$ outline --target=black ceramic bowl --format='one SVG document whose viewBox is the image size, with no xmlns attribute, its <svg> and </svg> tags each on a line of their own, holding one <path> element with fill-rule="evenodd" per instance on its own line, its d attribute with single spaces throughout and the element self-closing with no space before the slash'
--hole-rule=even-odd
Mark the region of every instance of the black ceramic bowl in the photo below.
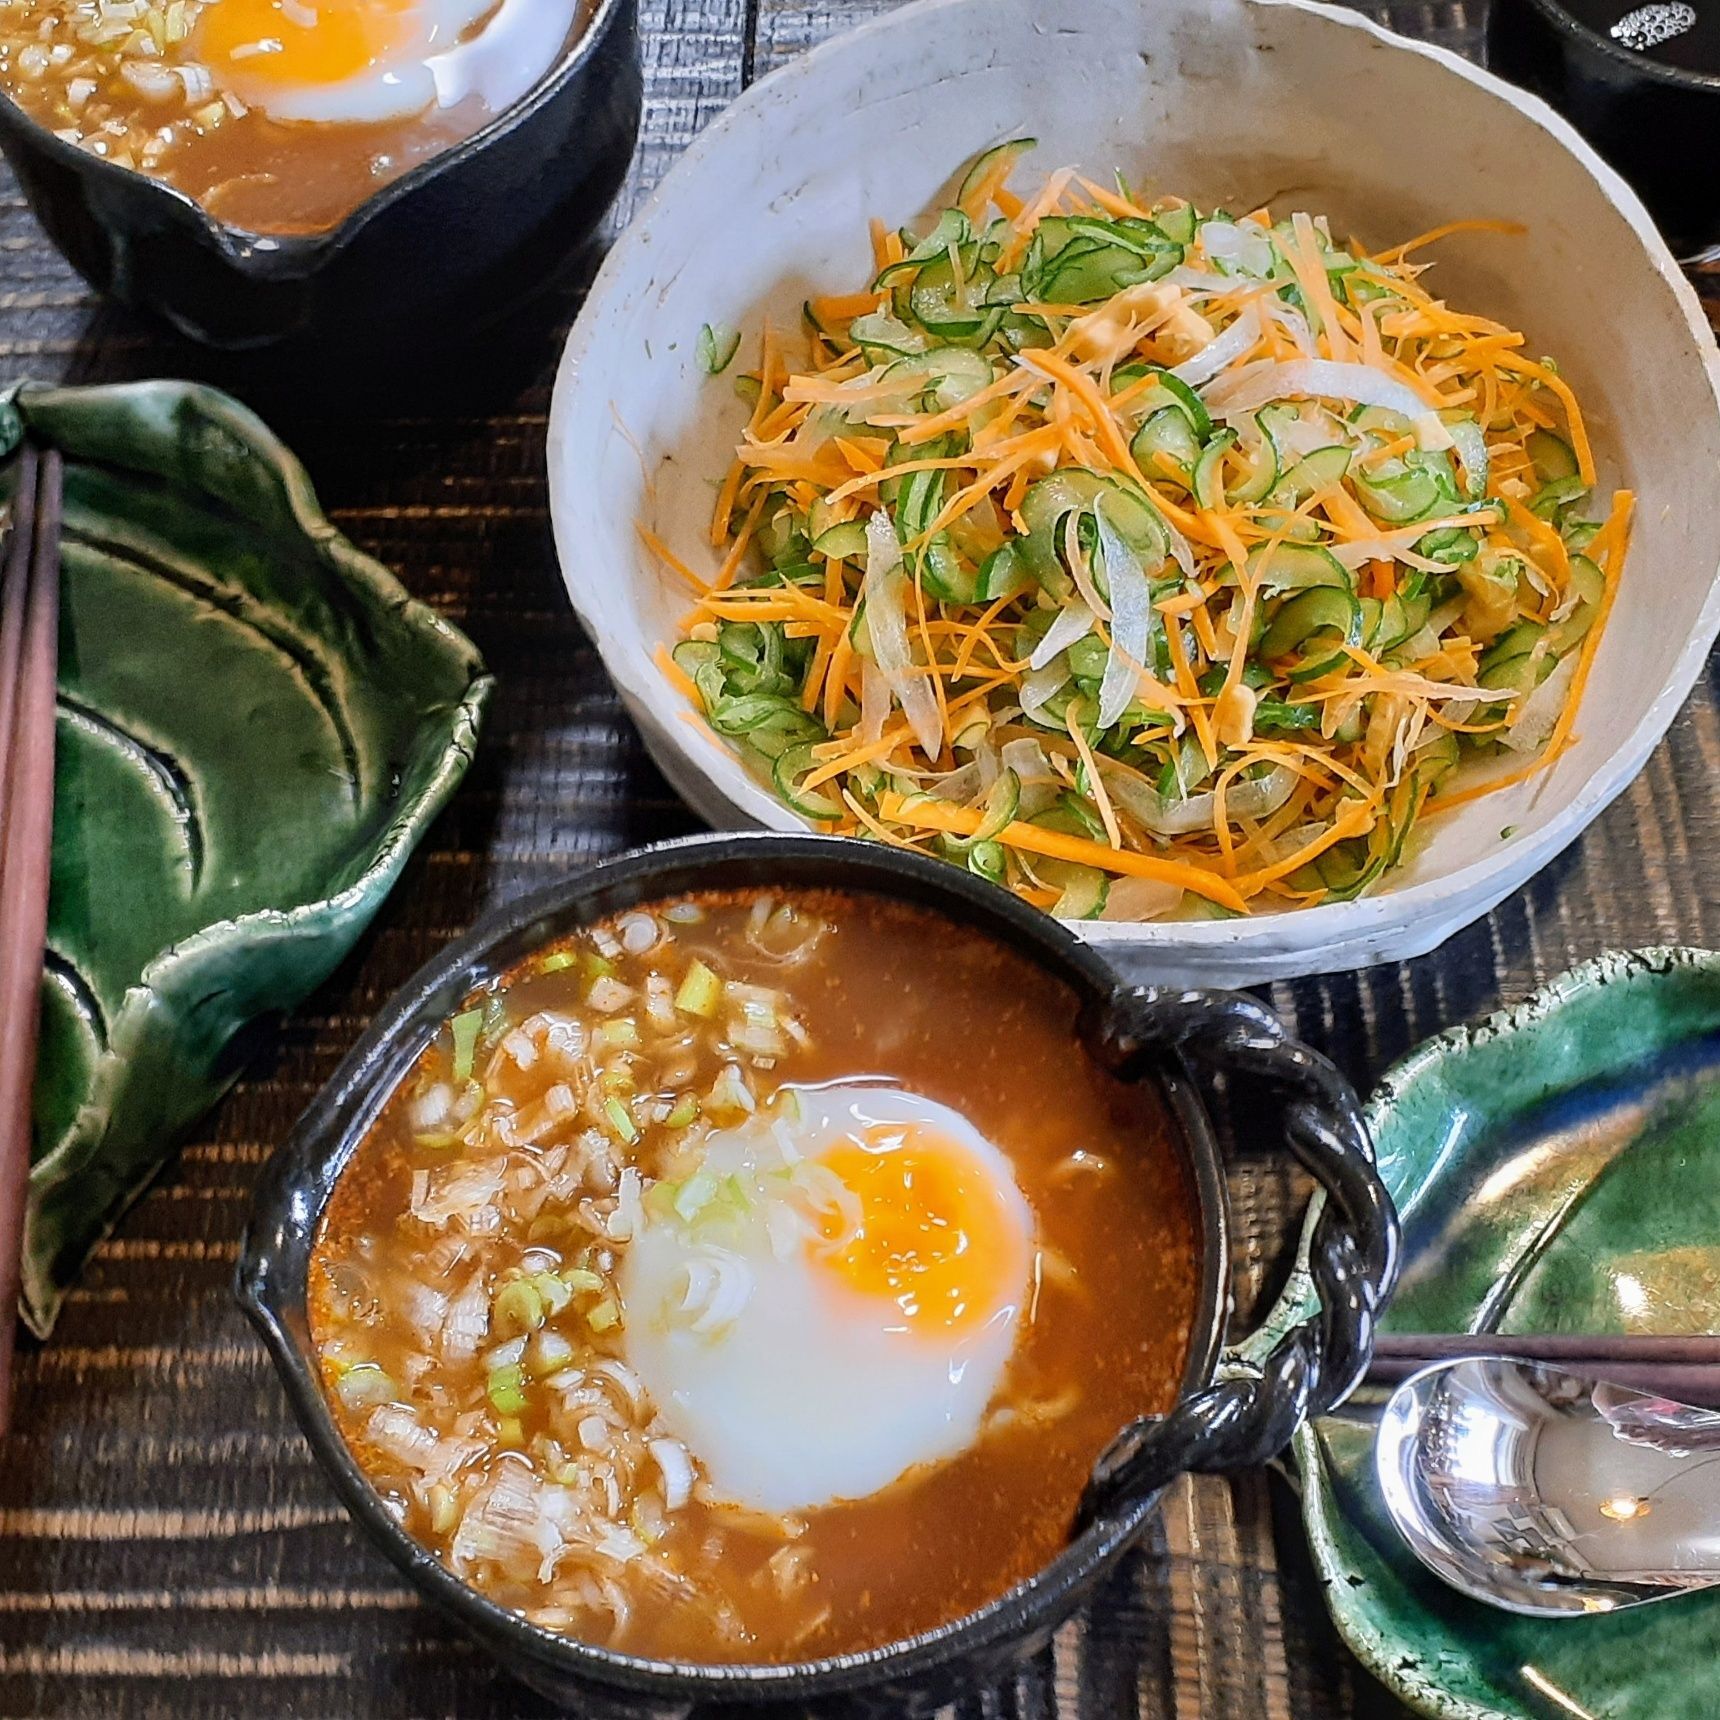
<svg viewBox="0 0 1720 1720">
<path fill-rule="evenodd" d="M 479 316 L 499 315 L 555 270 L 593 231 L 621 184 L 633 151 L 642 107 L 635 0 L 597 0 L 588 24 L 547 80 L 473 136 L 384 187 L 335 228 L 317 235 L 262 237 L 222 225 L 184 194 L 137 171 L 114 165 L 51 133 L 0 93 L 0 143 L 32 209 L 59 249 L 95 288 L 124 304 L 157 314 L 190 339 L 226 349 L 252 349 L 283 344 L 305 352 L 365 353 L 378 344 L 434 363 L 437 338 Z"/>
<path fill-rule="evenodd" d="M 1491 0 L 1488 32 L 1489 64 L 1500 74 L 1538 94 L 1566 115 L 1636 190 L 1677 253 L 1687 256 L 1720 242 L 1720 173 L 1714 158 L 1720 139 L 1720 75 L 1682 68 L 1629 49 L 1584 24 L 1554 0 Z M 1618 11 L 1623 16 L 1636 0 L 1619 0 Z M 1711 6 L 1714 0 L 1696 0 L 1699 7 Z"/>
<path fill-rule="evenodd" d="M 760 834 L 689 839 L 633 854 L 515 906 L 444 951 L 385 1007 L 264 1173 L 238 1269 L 238 1296 L 272 1352 L 307 1436 L 355 1518 L 422 1593 L 446 1609 L 516 1675 L 585 1716 L 711 1715 L 762 1703 L 773 1713 L 916 1716 L 996 1678 L 1043 1644 L 1141 1534 L 1166 1484 L 1179 1473 L 1256 1466 L 1277 1453 L 1304 1416 L 1322 1413 L 1355 1386 L 1367 1364 L 1376 1314 L 1396 1272 L 1397 1224 L 1351 1090 L 1326 1061 L 1289 1040 L 1272 1013 L 1243 995 L 1130 987 L 1055 920 L 964 871 L 921 856 L 835 838 Z M 355 1145 L 427 1043 L 470 991 L 576 927 L 639 904 L 701 890 L 798 885 L 889 895 L 991 934 L 1065 982 L 1080 1002 L 1080 1031 L 1089 1052 L 1125 1078 L 1157 1083 L 1177 1121 L 1203 1224 L 1203 1280 L 1183 1394 L 1171 1415 L 1132 1424 L 1100 1460 L 1069 1547 L 1036 1575 L 978 1612 L 920 1637 L 849 1656 L 789 1666 L 664 1664 L 615 1653 L 546 1632 L 479 1596 L 404 1533 L 350 1456 L 328 1410 L 307 1327 L 307 1269 L 322 1210 Z M 1327 1195 L 1311 1260 L 1321 1312 L 1283 1336 L 1257 1372 L 1215 1383 L 1227 1318 L 1228 1230 L 1221 1161 L 1188 1065 L 1237 1081 L 1263 1083 L 1279 1100 L 1284 1141 Z"/>
</svg>

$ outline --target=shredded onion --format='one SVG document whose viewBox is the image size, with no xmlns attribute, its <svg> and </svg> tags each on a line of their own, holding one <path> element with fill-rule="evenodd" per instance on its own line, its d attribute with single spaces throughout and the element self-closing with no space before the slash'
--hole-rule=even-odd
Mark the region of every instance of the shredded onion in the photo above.
<svg viewBox="0 0 1720 1720">
<path fill-rule="evenodd" d="M 1353 572 L 1372 560 L 1398 561 L 1412 568 L 1430 572 L 1451 573 L 1451 565 L 1417 554 L 1399 538 L 1376 537 L 1356 539 L 1340 543 L 1335 542 L 1325 546 L 1334 559 Z"/>
<path fill-rule="evenodd" d="M 922 751 L 935 761 L 941 754 L 943 739 L 937 700 L 928 682 L 915 666 L 908 634 L 904 595 L 908 581 L 902 569 L 901 549 L 889 516 L 881 509 L 874 512 L 867 523 L 867 563 L 864 581 L 867 626 L 876 663 L 903 711 Z"/>
<path fill-rule="evenodd" d="M 1089 634 L 1095 625 L 1095 616 L 1085 602 L 1077 601 L 1064 608 L 1053 621 L 1029 658 L 1029 670 L 1041 670 L 1064 650 Z"/>
<path fill-rule="evenodd" d="M 1119 763 L 1100 756 L 1099 765 L 1108 793 L 1136 819 L 1159 835 L 1175 836 L 1212 829 L 1216 799 L 1212 790 L 1183 799 L 1164 799 L 1140 774 Z M 1227 818 L 1263 819 L 1283 805 L 1294 788 L 1297 773 L 1281 765 L 1262 778 L 1236 782 L 1226 793 Z"/>
<path fill-rule="evenodd" d="M 1573 651 L 1563 658 L 1546 680 L 1533 690 L 1514 713 L 1501 738 L 1508 748 L 1521 753 L 1534 753 L 1546 743 L 1559 719 L 1580 659 L 1580 653 Z"/>
<path fill-rule="evenodd" d="M 1005 742 L 1000 750 L 1001 768 L 1011 770 L 1023 784 L 1051 780 L 1054 774 L 1042 744 L 1036 739 L 1024 737 Z"/>
<path fill-rule="evenodd" d="M 1299 352 L 1304 358 L 1318 358 L 1318 349 L 1307 320 L 1297 309 L 1275 296 L 1266 298 L 1264 307 L 1266 315 L 1289 333 Z"/>
<path fill-rule="evenodd" d="M 687 1503 L 691 1496 L 694 1480 L 694 1472 L 688 1451 L 677 1441 L 666 1437 L 648 1441 L 648 1448 L 663 1478 L 664 1503 L 668 1510 L 675 1511 Z"/>
<path fill-rule="evenodd" d="M 671 1311 L 671 1317 L 698 1336 L 712 1336 L 732 1324 L 749 1303 L 755 1286 L 751 1269 L 742 1257 L 725 1249 L 705 1248 L 688 1256 L 679 1269 L 685 1281 L 678 1305 Z"/>
<path fill-rule="evenodd" d="M 1397 412 L 1413 422 L 1422 448 L 1452 447 L 1452 436 L 1425 400 L 1407 384 L 1366 364 L 1316 359 L 1254 363 L 1215 384 L 1204 397 L 1210 411 L 1231 418 L 1280 399 L 1300 396 L 1344 400 Z"/>
<path fill-rule="evenodd" d="M 1036 722 L 1044 708 L 1069 681 L 1068 669 L 1055 661 L 1040 669 L 1032 670 L 1022 679 L 1020 691 L 1021 706 L 1023 715 Z"/>
<path fill-rule="evenodd" d="M 1275 253 L 1269 235 L 1256 223 L 1236 223 L 1211 221 L 1203 224 L 1197 229 L 1197 237 L 1207 256 L 1217 263 L 1262 279 L 1271 273 L 1275 260 Z"/>
<path fill-rule="evenodd" d="M 1164 918 L 1180 907 L 1185 893 L 1181 887 L 1164 881 L 1135 877 L 1121 877 L 1112 880 L 1100 916 L 1101 920 L 1138 922 Z"/>
<path fill-rule="evenodd" d="M 1170 373 L 1193 388 L 1205 383 L 1253 348 L 1259 337 L 1260 329 L 1258 308 L 1250 303 L 1227 328 L 1188 359 L 1174 368 Z"/>
<path fill-rule="evenodd" d="M 1111 645 L 1100 687 L 1097 719 L 1100 728 L 1109 728 L 1119 720 L 1135 693 L 1142 668 L 1147 663 L 1154 614 L 1147 575 L 1140 561 L 1106 518 L 1102 506 L 1095 504 L 1094 512 L 1112 612 Z"/>
<path fill-rule="evenodd" d="M 875 663 L 866 660 L 862 665 L 861 686 L 861 706 L 859 728 L 862 739 L 869 744 L 881 738 L 889 712 L 891 693 L 890 682 Z"/>
</svg>

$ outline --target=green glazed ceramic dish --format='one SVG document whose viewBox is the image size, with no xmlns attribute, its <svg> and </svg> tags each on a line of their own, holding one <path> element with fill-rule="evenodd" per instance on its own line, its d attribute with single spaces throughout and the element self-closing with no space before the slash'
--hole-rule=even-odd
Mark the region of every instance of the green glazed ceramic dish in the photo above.
<svg viewBox="0 0 1720 1720">
<path fill-rule="evenodd" d="M 1389 1072 L 1368 1107 L 1382 1173 L 1404 1219 L 1406 1268 L 1384 1327 L 1394 1331 L 1711 1332 L 1720 1313 L 1720 954 L 1660 949 L 1602 956 L 1559 979 L 1518 1007 L 1433 1039 Z M 1720 1715 L 1720 1591 L 1609 1615 L 1541 1622 L 1465 1601 L 1418 1565 L 1386 1520 L 1373 1475 L 1373 1423 L 1384 1394 L 1373 1392 L 1297 1435 L 1295 1462 L 1306 1525 L 1330 1612 L 1350 1649 L 1401 1700 L 1423 1714 L 1458 1720 L 1703 1720 Z"/>
<path fill-rule="evenodd" d="M 223 395 L 184 383 L 65 390 L 22 384 L 0 394 L 0 456 L 10 455 L 24 433 L 65 454 L 65 519 L 52 887 L 22 1293 L 23 1318 L 44 1336 L 83 1262 L 189 1126 L 234 1080 L 258 1025 L 302 1000 L 348 952 L 467 766 L 491 682 L 474 647 L 341 536 L 321 513 L 304 470 L 253 415 Z"/>
</svg>

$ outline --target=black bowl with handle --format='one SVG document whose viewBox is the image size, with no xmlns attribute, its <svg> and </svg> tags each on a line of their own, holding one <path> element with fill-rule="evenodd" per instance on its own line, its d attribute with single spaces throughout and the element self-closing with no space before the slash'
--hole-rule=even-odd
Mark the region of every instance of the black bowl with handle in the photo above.
<svg viewBox="0 0 1720 1720">
<path fill-rule="evenodd" d="M 1143 1533 L 1167 1484 L 1181 1473 L 1254 1468 L 1276 1455 L 1305 1418 L 1323 1413 L 1351 1391 L 1367 1368 L 1377 1315 L 1395 1277 L 1399 1229 L 1352 1089 L 1327 1061 L 1290 1039 L 1268 1009 L 1245 995 L 1128 985 L 1056 920 L 963 870 L 917 854 L 839 838 L 761 833 L 686 839 L 626 856 L 510 907 L 446 949 L 385 1006 L 264 1172 L 238 1266 L 238 1297 L 272 1353 L 305 1433 L 352 1515 L 420 1592 L 444 1609 L 516 1675 L 581 1715 L 627 1717 L 714 1715 L 740 1709 L 899 1719 L 922 1714 L 999 1677 L 1045 1643 Z M 670 1664 L 619 1653 L 543 1630 L 473 1590 L 406 1534 L 347 1449 L 326 1400 L 309 1325 L 307 1277 L 322 1213 L 349 1157 L 425 1047 L 471 992 L 577 928 L 636 906 L 699 892 L 799 887 L 886 895 L 986 933 L 1063 981 L 1079 1001 L 1078 1033 L 1088 1053 L 1124 1079 L 1154 1083 L 1165 1097 L 1198 1200 L 1202 1273 L 1189 1359 L 1177 1407 L 1124 1428 L 1096 1466 L 1066 1548 L 1039 1572 L 978 1611 L 912 1639 L 820 1661 L 784 1665 Z M 1325 1203 L 1309 1259 L 1319 1311 L 1287 1330 L 1256 1367 L 1225 1361 L 1230 1233 L 1220 1157 L 1193 1071 L 1264 1089 L 1275 1100 L 1284 1146 L 1321 1186 Z"/>
<path fill-rule="evenodd" d="M 473 320 L 495 321 L 557 271 L 595 229 L 623 181 L 637 137 L 642 101 L 635 0 L 600 0 L 549 76 L 476 133 L 381 188 L 331 230 L 307 235 L 259 235 L 222 224 L 186 194 L 144 173 L 106 161 L 49 130 L 0 92 L 0 143 L 31 208 L 59 249 L 96 290 L 127 306 L 155 314 L 193 342 L 230 350 L 282 349 L 295 360 L 329 368 L 377 353 L 434 365 L 439 344 L 468 330 Z"/>
</svg>

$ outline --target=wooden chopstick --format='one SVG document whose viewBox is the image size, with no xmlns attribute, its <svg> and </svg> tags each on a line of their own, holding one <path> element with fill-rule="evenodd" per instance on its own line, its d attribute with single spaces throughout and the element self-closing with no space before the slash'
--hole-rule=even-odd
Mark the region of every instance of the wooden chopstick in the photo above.
<svg viewBox="0 0 1720 1720">
<path fill-rule="evenodd" d="M 11 530 L 0 572 L 0 1434 L 10 1426 L 12 1370 L 32 1136 L 32 1107 L 52 843 L 62 485 L 61 457 L 53 449 L 40 456 L 27 442 L 20 456 Z"/>
<path fill-rule="evenodd" d="M 1720 1408 L 1720 1335 L 1498 1334 L 1390 1334 L 1379 1336 L 1367 1377 L 1372 1385 L 1393 1386 L 1432 1363 L 1469 1357 L 1500 1356 L 1531 1363 L 1542 1363 L 1703 1408 Z"/>
</svg>

